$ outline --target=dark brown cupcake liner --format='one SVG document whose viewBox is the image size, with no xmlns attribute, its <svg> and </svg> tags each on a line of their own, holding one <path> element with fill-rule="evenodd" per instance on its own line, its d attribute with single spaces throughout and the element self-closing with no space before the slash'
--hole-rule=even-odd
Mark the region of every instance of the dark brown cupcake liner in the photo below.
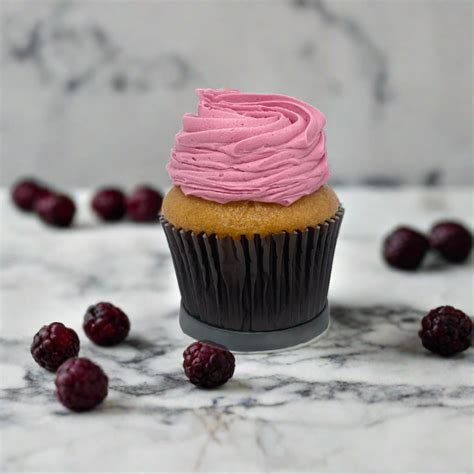
<svg viewBox="0 0 474 474">
<path fill-rule="evenodd" d="M 200 234 L 176 228 L 162 216 L 160 217 L 170 248 L 181 294 L 184 312 L 199 321 L 215 328 L 248 333 L 286 330 L 307 323 L 323 312 L 327 305 L 327 297 L 336 242 L 344 212 L 342 206 L 331 219 L 315 227 L 309 227 L 304 231 L 284 232 L 263 237 L 256 234 L 252 240 L 244 236 L 237 240 L 230 237 L 220 238 L 215 235 Z"/>
</svg>

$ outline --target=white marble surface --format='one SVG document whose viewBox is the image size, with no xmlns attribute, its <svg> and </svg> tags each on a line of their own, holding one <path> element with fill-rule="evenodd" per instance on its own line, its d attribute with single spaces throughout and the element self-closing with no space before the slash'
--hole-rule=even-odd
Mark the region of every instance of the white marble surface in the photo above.
<svg viewBox="0 0 474 474">
<path fill-rule="evenodd" d="M 163 187 L 168 181 L 164 166 L 184 112 L 196 110 L 195 87 L 234 87 L 250 92 L 276 92 L 296 96 L 319 107 L 327 116 L 328 147 L 334 179 L 345 184 L 372 181 L 415 183 L 436 182 L 473 184 L 473 85 L 472 0 L 256 0 L 250 1 L 196 0 L 1 0 L 1 27 L 2 107 L 1 115 L 2 149 L 0 183 L 8 185 L 21 174 L 32 173 L 72 186 L 96 186 L 108 181 L 132 185 L 139 181 L 152 179 Z"/>
<path fill-rule="evenodd" d="M 111 471 L 200 472 L 472 472 L 474 385 L 473 374 L 474 348 L 453 359 L 437 358 L 423 349 L 417 337 L 418 321 L 427 310 L 439 304 L 452 304 L 472 315 L 474 311 L 472 290 L 473 262 L 440 268 L 433 262 L 416 274 L 401 273 L 387 268 L 379 257 L 380 237 L 395 224 L 405 222 L 426 229 L 432 221 L 441 217 L 459 217 L 473 225 L 473 189 L 381 191 L 343 188 L 338 191 L 347 209 L 336 256 L 330 298 L 333 310 L 333 324 L 329 334 L 318 343 L 293 351 L 256 355 L 238 355 L 235 377 L 221 390 L 199 391 L 185 380 L 181 367 L 181 352 L 191 340 L 180 333 L 177 321 L 179 296 L 162 230 L 158 226 L 98 225 L 87 211 L 87 195 L 81 192 L 79 217 L 75 228 L 61 231 L 44 227 L 33 218 L 17 213 L 2 195 L 0 209 L 2 220 L 1 245 L 1 338 L 0 471 L 99 472 Z M 28 352 L 32 334 L 44 323 L 60 320 L 76 329 L 82 340 L 81 354 L 101 364 L 110 377 L 110 394 L 104 405 L 91 413 L 71 414 L 54 399 L 53 376 L 36 365 Z M 124 345 L 108 349 L 93 346 L 83 335 L 80 321 L 88 304 L 107 299 L 125 309 L 132 319 L 132 333 Z"/>
</svg>

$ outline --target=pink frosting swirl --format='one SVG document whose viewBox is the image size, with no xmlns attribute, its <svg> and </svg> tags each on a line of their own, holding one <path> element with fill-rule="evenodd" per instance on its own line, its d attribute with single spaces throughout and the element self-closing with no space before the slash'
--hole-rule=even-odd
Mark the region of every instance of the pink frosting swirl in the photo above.
<svg viewBox="0 0 474 474">
<path fill-rule="evenodd" d="M 236 90 L 198 89 L 197 93 L 200 100 L 197 114 L 185 114 L 183 118 L 183 129 L 177 135 L 170 162 L 167 169 L 174 183 L 186 194 L 222 203 L 245 200 L 274 203 L 287 206 L 304 196 L 316 191 L 327 182 L 329 176 L 323 128 L 325 124 L 325 117 L 319 110 L 299 100 L 282 95 L 241 93 Z"/>
</svg>

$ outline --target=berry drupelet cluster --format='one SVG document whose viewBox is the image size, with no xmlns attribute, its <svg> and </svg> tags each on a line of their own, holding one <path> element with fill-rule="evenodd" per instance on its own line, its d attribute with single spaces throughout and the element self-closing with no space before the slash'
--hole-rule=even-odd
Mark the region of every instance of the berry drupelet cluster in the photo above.
<svg viewBox="0 0 474 474">
<path fill-rule="evenodd" d="M 422 319 L 419 333 L 423 346 L 432 352 L 446 357 L 454 355 L 467 349 L 471 346 L 472 328 L 472 321 L 465 313 L 451 306 L 442 306 L 432 310 Z"/>
<path fill-rule="evenodd" d="M 105 346 L 113 346 L 123 341 L 128 335 L 130 328 L 130 322 L 128 316 L 119 308 L 110 303 L 101 302 L 88 308 L 84 317 L 83 328 L 85 333 L 89 339 L 98 345 Z"/>
<path fill-rule="evenodd" d="M 76 211 L 76 207 L 72 198 L 65 194 L 59 193 L 53 190 L 44 184 L 34 179 L 24 179 L 16 183 L 12 189 L 11 194 L 11 198 L 18 209 L 27 212 L 35 212 L 42 222 L 50 226 L 59 227 L 68 227 L 72 224 Z"/>
<path fill-rule="evenodd" d="M 126 197 L 122 190 L 111 187 L 100 189 L 94 196 L 91 203 L 92 210 L 103 220 L 109 222 L 115 222 L 120 220 L 126 215 L 126 206 L 125 201 Z"/>
<path fill-rule="evenodd" d="M 383 243 L 383 255 L 386 262 L 393 267 L 404 270 L 415 270 L 421 265 L 426 255 L 430 249 L 437 253 L 448 262 L 458 264 L 466 261 L 470 254 L 472 249 L 472 234 L 465 226 L 459 223 L 449 221 L 445 221 L 434 225 L 427 236 L 409 227 L 399 227 L 390 233 L 385 239 Z"/>
<path fill-rule="evenodd" d="M 38 201 L 35 207 L 35 211 L 42 221 L 46 224 L 57 227 L 69 227 L 72 223 L 76 211 L 76 207 L 74 201 L 66 195 L 62 194 L 51 194 Z"/>
<path fill-rule="evenodd" d="M 108 377 L 98 365 L 85 358 L 70 358 L 60 366 L 56 374 L 56 378 L 55 382 L 57 398 L 64 406 L 74 411 L 84 411 L 92 409 L 99 404 L 106 398 L 108 391 Z"/>
<path fill-rule="evenodd" d="M 161 192 L 150 186 L 140 185 L 128 196 L 120 189 L 116 187 L 103 187 L 95 193 L 91 202 L 91 207 L 94 213 L 102 220 L 106 222 L 117 222 L 126 217 L 131 221 L 143 223 L 158 222 L 158 215 L 161 209 L 163 198 Z M 11 198 L 16 207 L 25 212 L 35 212 L 42 222 L 50 226 L 64 228 L 72 225 L 76 211 L 76 206 L 74 200 L 66 194 L 55 191 L 44 184 L 32 178 L 28 178 L 18 181 L 11 190 Z"/>
<path fill-rule="evenodd" d="M 163 199 L 162 194 L 151 186 L 142 185 L 138 187 L 127 197 L 120 189 L 114 188 L 101 188 L 94 196 L 91 205 L 93 210 L 99 218 L 105 221 L 112 222 L 121 220 L 125 216 L 131 221 L 143 223 L 148 222 L 157 222 Z"/>
<path fill-rule="evenodd" d="M 429 248 L 429 242 L 422 234 L 408 227 L 399 227 L 386 237 L 384 244 L 384 257 L 388 264 L 399 269 L 410 270 L 415 269 L 420 265 L 426 254 Z"/>
<path fill-rule="evenodd" d="M 199 341 L 190 345 L 183 353 L 183 367 L 186 375 L 192 384 L 204 388 L 214 388 L 227 382 L 233 375 L 235 368 L 235 359 L 232 353 L 223 346 L 207 341 Z"/>
<path fill-rule="evenodd" d="M 55 372 L 60 365 L 68 359 L 78 355 L 80 347 L 80 342 L 76 332 L 72 329 L 59 322 L 54 322 L 41 328 L 35 335 L 31 347 L 31 353 L 35 361 L 42 367 L 50 371 Z"/>
<path fill-rule="evenodd" d="M 472 234 L 466 227 L 459 223 L 455 222 L 444 222 L 436 224 L 432 229 L 429 236 L 429 240 L 431 248 L 439 253 L 439 254 L 448 261 L 454 263 L 462 263 L 468 258 L 472 248 Z"/>
<path fill-rule="evenodd" d="M 78 411 L 90 410 L 103 401 L 107 395 L 108 387 L 108 378 L 100 367 L 88 359 L 78 357 L 80 346 L 79 338 L 74 330 L 57 321 L 41 328 L 35 335 L 31 347 L 31 353 L 35 361 L 42 367 L 56 373 L 56 391 L 57 397 L 62 404 L 71 410 Z M 106 346 L 117 344 L 126 338 L 130 329 L 130 322 L 128 316 L 119 308 L 111 304 L 102 302 L 89 307 L 84 317 L 83 327 L 86 334 L 93 342 L 99 345 Z"/>
</svg>

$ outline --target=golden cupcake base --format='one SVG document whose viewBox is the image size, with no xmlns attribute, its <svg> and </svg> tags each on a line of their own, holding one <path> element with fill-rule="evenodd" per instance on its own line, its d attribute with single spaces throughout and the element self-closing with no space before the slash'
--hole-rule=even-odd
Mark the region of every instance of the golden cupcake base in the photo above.
<svg viewBox="0 0 474 474">
<path fill-rule="evenodd" d="M 283 232 L 303 231 L 309 227 L 314 227 L 330 219 L 337 211 L 340 205 L 337 195 L 329 186 L 325 185 L 313 193 L 303 197 L 288 206 L 283 206 L 279 204 L 248 201 L 238 201 L 222 204 L 192 196 L 186 196 L 179 187 L 173 187 L 164 198 L 162 212 L 166 220 L 178 228 L 198 233 L 214 234 L 221 238 L 228 237 L 238 240 L 243 236 L 253 240 L 254 234 L 262 237 Z"/>
</svg>

